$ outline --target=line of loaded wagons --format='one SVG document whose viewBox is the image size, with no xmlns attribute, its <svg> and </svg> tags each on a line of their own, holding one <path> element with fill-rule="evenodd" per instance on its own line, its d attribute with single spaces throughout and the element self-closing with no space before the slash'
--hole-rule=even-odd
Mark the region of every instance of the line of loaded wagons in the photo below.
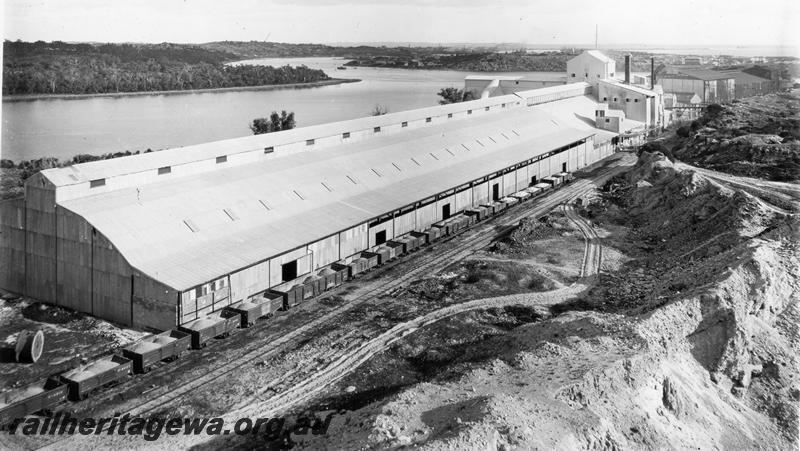
<svg viewBox="0 0 800 451">
<path fill-rule="evenodd" d="M 371 251 L 364 251 L 349 264 L 336 263 L 285 291 L 267 290 L 246 300 L 182 325 L 175 329 L 150 336 L 121 349 L 119 354 L 108 355 L 81 366 L 16 390 L 0 393 L 0 427 L 8 425 L 14 419 L 38 412 L 47 414 L 61 402 L 86 400 L 92 393 L 120 382 L 131 374 L 141 374 L 149 372 L 155 364 L 164 361 L 174 361 L 190 349 L 202 349 L 214 338 L 226 338 L 237 329 L 250 327 L 260 318 L 269 318 L 280 310 L 288 310 L 375 268 L 443 238 L 457 234 L 475 223 L 494 216 L 513 205 L 538 196 L 573 179 L 572 173 L 563 172 L 543 179 L 540 183 L 494 201 L 472 208 L 437 223 L 423 232 L 413 231 L 402 237 L 390 240 Z"/>
</svg>

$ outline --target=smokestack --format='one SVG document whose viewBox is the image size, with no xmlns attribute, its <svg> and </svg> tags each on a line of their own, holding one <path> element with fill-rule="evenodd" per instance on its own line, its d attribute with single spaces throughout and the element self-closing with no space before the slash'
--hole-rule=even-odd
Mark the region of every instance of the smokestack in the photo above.
<svg viewBox="0 0 800 451">
<path fill-rule="evenodd" d="M 654 57 L 651 57 L 651 89 L 655 89 L 654 88 L 656 81 L 655 76 L 655 72 Z"/>
<path fill-rule="evenodd" d="M 630 64 L 631 66 L 631 55 L 625 55 L 625 81 L 624 79 L 625 84 L 630 84 L 631 75 L 630 70 L 631 72 Z"/>
</svg>

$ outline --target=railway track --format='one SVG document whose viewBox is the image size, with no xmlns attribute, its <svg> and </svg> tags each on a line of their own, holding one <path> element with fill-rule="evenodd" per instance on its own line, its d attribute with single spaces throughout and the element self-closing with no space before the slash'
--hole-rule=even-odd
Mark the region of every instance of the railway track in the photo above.
<svg viewBox="0 0 800 451">
<path fill-rule="evenodd" d="M 602 247 L 600 242 L 600 238 L 592 226 L 578 214 L 572 206 L 568 204 L 563 204 L 561 208 L 565 214 L 576 226 L 583 234 L 585 245 L 585 251 L 580 274 L 580 277 L 589 277 L 599 274 L 602 257 Z"/>
<path fill-rule="evenodd" d="M 258 340 L 222 364 L 175 388 L 165 392 L 152 393 L 148 398 L 126 411 L 133 416 L 142 416 L 159 411 L 182 397 L 216 381 L 221 380 L 243 366 L 275 356 L 297 344 L 313 338 L 321 326 L 335 318 L 377 297 L 400 290 L 405 284 L 426 274 L 433 273 L 471 254 L 476 250 L 489 244 L 497 236 L 491 229 L 511 227 L 523 217 L 540 215 L 555 208 L 560 204 L 587 194 L 599 184 L 620 172 L 635 161 L 635 157 L 627 154 L 621 154 L 590 179 L 577 179 L 567 186 L 520 208 L 515 208 L 484 223 L 480 223 L 453 237 L 448 237 L 446 241 L 459 240 L 459 246 L 440 252 L 418 253 L 408 262 L 414 266 L 400 276 L 388 281 L 378 278 L 358 288 L 349 294 L 347 303 L 326 313 L 311 318 L 307 323 L 289 332 L 278 331 Z M 387 331 L 365 344 L 354 342 L 342 348 L 329 350 L 322 358 L 332 359 L 332 363 L 318 371 L 323 375 L 334 374 L 338 371 L 345 373 L 366 355 L 361 349 L 382 349 L 394 342 L 386 337 Z M 298 378 L 302 370 L 290 372 L 235 407 L 238 415 L 245 406 L 268 401 L 278 405 L 270 411 L 297 404 L 312 395 L 298 397 L 293 384 L 289 390 L 275 393 L 267 401 L 260 398 L 267 392 L 276 392 L 276 388 Z M 45 449 L 59 449 L 72 448 L 72 442 L 79 437 L 66 437 L 40 444 Z M 311 394 L 315 381 L 297 382 L 297 387 L 304 387 Z M 442 311 L 439 319 L 459 313 L 455 309 Z M 425 315 L 416 320 L 424 325 L 426 321 L 439 321 Z M 166 366 L 158 369 L 169 373 L 171 368 Z M 411 326 L 406 326 L 399 331 L 408 331 Z M 369 332 L 380 332 L 374 326 Z M 575 290 L 574 286 L 563 290 Z M 320 381 L 326 378 L 313 378 Z M 403 261 L 389 265 L 402 264 Z M 470 306 L 478 304 L 466 303 Z"/>
<path fill-rule="evenodd" d="M 324 369 L 315 373 L 313 377 L 290 384 L 291 388 L 265 401 L 250 400 L 240 404 L 236 410 L 226 415 L 231 418 L 241 418 L 249 416 L 271 417 L 312 398 L 331 385 L 339 381 L 374 356 L 387 350 L 392 344 L 419 329 L 449 317 L 475 310 L 491 308 L 500 308 L 513 305 L 542 305 L 553 304 L 578 295 L 589 286 L 582 283 L 575 283 L 568 287 L 541 293 L 528 293 L 479 299 L 438 309 L 409 321 L 398 324 L 361 346 L 351 353 L 345 353 Z M 581 232 L 584 238 L 585 248 L 581 268 L 581 277 L 590 277 L 598 274 L 602 260 L 602 248 L 599 236 L 590 224 L 580 216 L 569 203 L 580 194 L 568 198 L 561 206 L 562 210 Z"/>
</svg>

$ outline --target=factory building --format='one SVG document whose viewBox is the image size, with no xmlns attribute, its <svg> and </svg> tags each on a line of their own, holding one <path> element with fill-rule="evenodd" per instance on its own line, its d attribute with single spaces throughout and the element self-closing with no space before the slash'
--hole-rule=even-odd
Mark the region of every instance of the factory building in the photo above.
<svg viewBox="0 0 800 451">
<path fill-rule="evenodd" d="M 731 70 L 720 70 L 716 71 L 733 78 L 735 83 L 735 98 L 741 98 L 771 93 L 777 91 L 777 83 L 770 79 L 748 73 L 743 70 L 737 69 Z"/>
<path fill-rule="evenodd" d="M 659 82 L 665 92 L 678 94 L 693 93 L 697 95 L 703 104 L 723 102 L 731 100 L 735 98 L 735 83 L 734 76 L 719 71 L 709 70 L 691 70 L 685 69 L 676 73 L 660 75 Z"/>
<path fill-rule="evenodd" d="M 615 78 L 615 72 L 616 62 L 597 50 L 588 50 L 573 58 L 567 62 L 567 82 L 571 83 L 581 81 L 587 82 L 595 86 L 601 80 Z"/>
<path fill-rule="evenodd" d="M 591 127 L 599 102 L 588 83 L 576 83 L 484 99 L 240 138 L 42 171 L 26 181 L 24 198 L 0 202 L 0 286 L 11 291 L 127 325 L 166 330 L 270 289 L 285 289 L 336 262 L 348 263 L 361 252 L 413 231 L 421 231 L 465 209 L 495 200 L 526 187 L 552 174 L 580 169 L 612 153 L 618 133 Z"/>
</svg>

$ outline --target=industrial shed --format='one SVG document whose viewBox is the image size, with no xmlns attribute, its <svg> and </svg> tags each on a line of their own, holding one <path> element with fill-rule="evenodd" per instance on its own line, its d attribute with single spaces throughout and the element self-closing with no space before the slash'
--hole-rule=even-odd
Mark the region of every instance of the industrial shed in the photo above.
<svg viewBox="0 0 800 451">
<path fill-rule="evenodd" d="M 0 282 L 4 288 L 124 324 L 159 329 L 168 329 L 272 288 L 284 288 L 336 262 L 349 262 L 356 254 L 415 230 L 420 231 L 465 209 L 515 192 L 557 172 L 575 170 L 609 155 L 612 133 L 594 130 L 568 112 L 550 113 L 561 102 L 577 102 L 587 111 L 595 106 L 588 84 L 582 83 L 504 96 L 187 147 L 42 171 L 27 181 L 25 198 L 0 204 Z"/>
</svg>

